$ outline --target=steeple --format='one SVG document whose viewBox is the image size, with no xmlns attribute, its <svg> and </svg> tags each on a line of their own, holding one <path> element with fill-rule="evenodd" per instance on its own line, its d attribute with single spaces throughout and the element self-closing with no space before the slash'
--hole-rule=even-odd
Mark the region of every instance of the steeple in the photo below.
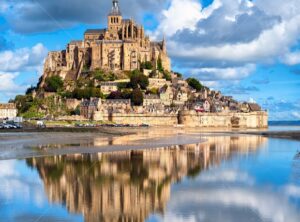
<svg viewBox="0 0 300 222">
<path fill-rule="evenodd" d="M 165 35 L 163 36 L 162 45 L 162 51 L 166 53 L 167 51 L 166 42 Z"/>
<path fill-rule="evenodd" d="M 112 9 L 110 15 L 121 15 L 119 4 L 119 1 L 117 0 L 113 0 L 112 3 L 113 4 Z"/>
</svg>

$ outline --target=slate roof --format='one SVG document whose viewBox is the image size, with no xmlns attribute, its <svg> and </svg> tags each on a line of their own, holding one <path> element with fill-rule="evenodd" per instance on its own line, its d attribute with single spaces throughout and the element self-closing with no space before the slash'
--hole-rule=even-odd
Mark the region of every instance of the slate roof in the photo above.
<svg viewBox="0 0 300 222">
<path fill-rule="evenodd" d="M 107 32 L 106 31 L 106 29 L 87 29 L 85 32 L 85 34 L 99 34 Z"/>
<path fill-rule="evenodd" d="M 261 111 L 261 108 L 258 104 L 254 103 L 249 103 L 249 107 L 250 111 L 254 112 L 257 111 Z"/>
</svg>

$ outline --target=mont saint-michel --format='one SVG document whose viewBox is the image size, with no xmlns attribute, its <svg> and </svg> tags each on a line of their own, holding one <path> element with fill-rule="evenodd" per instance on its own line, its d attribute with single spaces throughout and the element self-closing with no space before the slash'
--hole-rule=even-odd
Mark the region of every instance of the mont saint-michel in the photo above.
<svg viewBox="0 0 300 222">
<path fill-rule="evenodd" d="M 30 1 L 0 0 L 0 222 L 209 222 L 300 222 L 300 122 L 295 120 L 300 118 L 300 95 L 299 91 L 300 63 L 300 0 L 279 1 L 269 0 L 49 0 Z"/>
<path fill-rule="evenodd" d="M 173 126 L 180 125 L 190 127 L 213 127 L 266 128 L 268 124 L 268 115 L 257 103 L 239 102 L 231 96 L 224 95 L 219 91 L 211 89 L 205 86 L 197 78 L 190 78 L 184 79 L 183 74 L 171 70 L 171 61 L 168 55 L 167 43 L 162 32 L 160 41 L 154 41 L 147 35 L 143 26 L 138 24 L 132 19 L 123 18 L 118 0 L 112 0 L 112 10 L 107 14 L 107 28 L 101 29 L 89 29 L 85 31 L 82 40 L 70 40 L 65 50 L 49 52 L 44 64 L 43 74 L 37 86 L 28 89 L 25 96 L 17 96 L 14 102 L 21 116 L 25 118 L 44 118 L 65 121 L 99 121 L 103 123 L 125 124 L 159 126 L 157 125 Z"/>
</svg>

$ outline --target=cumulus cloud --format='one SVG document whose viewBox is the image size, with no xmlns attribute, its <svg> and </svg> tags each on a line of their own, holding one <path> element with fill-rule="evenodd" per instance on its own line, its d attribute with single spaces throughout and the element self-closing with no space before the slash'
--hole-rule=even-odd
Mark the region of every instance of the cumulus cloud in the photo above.
<svg viewBox="0 0 300 222">
<path fill-rule="evenodd" d="M 47 49 L 43 46 L 44 45 L 40 43 L 30 48 L 23 48 L 15 50 L 8 50 L 1 52 L 0 53 L 0 71 L 3 72 L 9 72 L 28 71 L 37 70 L 37 66 L 42 66 L 43 64 L 44 59 L 47 53 Z"/>
<path fill-rule="evenodd" d="M 195 0 L 172 0 L 170 6 L 167 10 L 163 10 L 162 12 L 161 21 L 159 26 L 155 33 L 154 33 L 156 37 L 163 34 L 167 36 L 171 36 L 176 33 L 176 32 L 187 28 L 193 31 L 196 27 L 197 21 L 202 17 L 201 8 L 199 1 Z M 187 13 L 181 13 L 183 12 L 189 12 Z"/>
<path fill-rule="evenodd" d="M 39 43 L 31 48 L 24 48 L 13 50 L 8 50 L 0 52 L 0 100 L 5 102 L 9 98 L 13 98 L 17 94 L 24 92 L 29 85 L 24 83 L 18 83 L 17 79 L 22 75 L 23 75 L 23 79 L 28 79 L 24 75 L 27 75 L 26 72 L 38 72 L 40 73 L 43 67 L 43 63 L 46 55 L 47 55 L 47 49 L 43 45 Z"/>
<path fill-rule="evenodd" d="M 201 80 L 207 81 L 220 80 L 240 80 L 246 78 L 250 73 L 254 71 L 256 67 L 255 66 L 254 64 L 247 64 L 247 65 L 239 67 L 235 67 L 215 68 L 210 68 L 212 67 L 206 68 L 207 67 L 201 68 L 194 68 L 189 71 L 193 75 L 201 76 Z"/>
<path fill-rule="evenodd" d="M 239 73 L 241 69 L 239 68 L 251 64 L 268 64 L 279 61 L 290 65 L 298 64 L 300 59 L 298 52 L 291 52 L 291 48 L 296 44 L 299 38 L 300 30 L 300 8 L 297 0 L 293 0 L 288 2 L 276 1 L 276 4 L 270 0 L 259 1 L 219 0 L 215 0 L 207 7 L 203 8 L 198 1 L 188 0 L 183 1 L 173 0 L 168 8 L 161 12 L 161 21 L 156 31 L 153 32 L 157 35 L 167 35 L 169 52 L 173 60 L 174 67 L 185 67 L 185 70 L 199 77 L 202 81 L 217 85 L 224 80 L 233 81 L 239 81 L 255 71 L 255 67 L 246 76 L 243 72 L 241 75 L 224 75 L 224 70 Z M 257 84 L 268 84 L 268 79 L 256 80 Z M 190 13 L 182 13 L 182 11 L 188 12 Z"/>
<path fill-rule="evenodd" d="M 14 82 L 14 80 L 18 75 L 18 73 L 1 73 L 0 71 L 0 92 L 11 92 L 17 90 L 18 90 L 19 86 Z"/>
</svg>

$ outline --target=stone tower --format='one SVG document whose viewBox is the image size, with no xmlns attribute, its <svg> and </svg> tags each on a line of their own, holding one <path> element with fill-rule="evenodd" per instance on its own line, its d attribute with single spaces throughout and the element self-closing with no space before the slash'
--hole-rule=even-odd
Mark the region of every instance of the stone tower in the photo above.
<svg viewBox="0 0 300 222">
<path fill-rule="evenodd" d="M 113 4 L 112 9 L 108 16 L 108 30 L 110 34 L 110 38 L 117 40 L 119 39 L 119 32 L 122 28 L 122 17 L 120 9 L 118 0 L 113 0 Z"/>
</svg>

